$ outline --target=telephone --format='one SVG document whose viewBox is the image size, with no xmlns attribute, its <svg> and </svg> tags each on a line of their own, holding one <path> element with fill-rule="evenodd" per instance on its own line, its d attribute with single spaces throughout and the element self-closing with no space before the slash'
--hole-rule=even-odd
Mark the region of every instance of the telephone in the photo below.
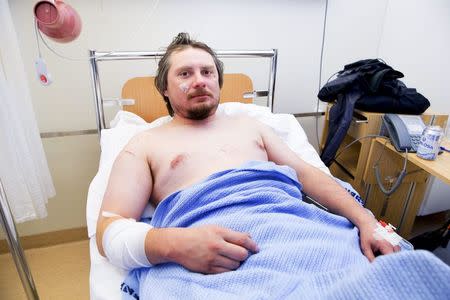
<svg viewBox="0 0 450 300">
<path fill-rule="evenodd" d="M 402 152 L 408 151 L 409 152 L 416 152 L 420 141 L 421 136 L 426 126 L 420 116 L 414 115 L 405 115 L 389 114 L 385 114 L 382 118 L 382 126 L 380 134 L 388 136 L 391 138 L 392 143 L 397 151 Z"/>
</svg>

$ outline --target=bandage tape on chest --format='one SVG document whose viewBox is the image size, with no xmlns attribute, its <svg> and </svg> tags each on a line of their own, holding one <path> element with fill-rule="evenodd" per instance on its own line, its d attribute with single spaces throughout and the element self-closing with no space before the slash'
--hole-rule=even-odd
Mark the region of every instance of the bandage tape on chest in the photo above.
<svg viewBox="0 0 450 300">
<path fill-rule="evenodd" d="M 143 267 L 148 267 L 152 266 L 147 257 L 145 251 L 145 241 L 148 231 L 153 228 L 151 225 L 141 222 L 137 222 L 132 219 L 121 218 L 116 220 L 109 224 L 104 232 L 102 240 L 103 249 L 108 260 L 114 265 L 126 270 Z"/>
</svg>

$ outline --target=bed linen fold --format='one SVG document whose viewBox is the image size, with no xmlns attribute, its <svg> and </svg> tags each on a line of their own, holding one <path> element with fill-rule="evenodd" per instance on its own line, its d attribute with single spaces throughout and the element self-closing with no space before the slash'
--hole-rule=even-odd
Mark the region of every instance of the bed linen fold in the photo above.
<svg viewBox="0 0 450 300">
<path fill-rule="evenodd" d="M 249 162 L 238 168 L 219 172 L 188 188 L 170 195 L 159 204 L 151 221 L 153 227 L 191 227 L 209 224 L 220 225 L 237 231 L 248 232 L 261 250 L 251 256 L 235 271 L 212 275 L 194 273 L 175 263 L 167 263 L 148 268 L 135 269 L 129 273 L 121 287 L 123 299 L 415 299 L 447 299 L 450 291 L 450 268 L 429 252 L 423 251 L 402 251 L 398 253 L 379 257 L 371 264 L 361 252 L 357 228 L 345 218 L 329 213 L 301 200 L 301 185 L 298 181 L 294 170 L 286 166 L 278 166 L 270 162 Z"/>
</svg>

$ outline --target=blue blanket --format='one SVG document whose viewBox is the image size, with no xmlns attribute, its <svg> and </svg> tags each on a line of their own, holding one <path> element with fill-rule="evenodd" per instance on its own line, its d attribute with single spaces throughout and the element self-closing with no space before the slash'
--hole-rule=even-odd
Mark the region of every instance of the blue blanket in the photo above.
<svg viewBox="0 0 450 300">
<path fill-rule="evenodd" d="M 216 224 L 238 231 L 249 232 L 260 248 L 260 252 L 252 255 L 235 271 L 214 275 L 207 275 L 191 272 L 179 265 L 171 263 L 133 270 L 122 285 L 123 299 L 218 299 L 448 299 L 450 291 L 450 268 L 429 252 L 423 251 L 403 251 L 395 254 L 378 257 L 373 264 L 360 252 L 358 230 L 348 220 L 301 201 L 301 186 L 293 169 L 266 162 L 250 162 L 240 168 L 223 171 L 212 175 L 202 182 L 173 194 L 160 202 L 150 223 L 156 227 L 190 227 L 208 224 Z"/>
</svg>

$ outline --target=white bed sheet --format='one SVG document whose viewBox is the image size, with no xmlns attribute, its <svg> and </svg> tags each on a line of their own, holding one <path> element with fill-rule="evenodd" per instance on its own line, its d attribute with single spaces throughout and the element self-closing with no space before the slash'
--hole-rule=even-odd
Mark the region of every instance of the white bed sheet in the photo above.
<svg viewBox="0 0 450 300">
<path fill-rule="evenodd" d="M 90 291 L 91 299 L 106 299 L 110 300 L 121 299 L 120 286 L 127 272 L 110 264 L 107 260 L 99 254 L 96 246 L 95 235 L 97 219 L 113 162 L 120 151 L 134 135 L 144 130 L 162 125 L 171 120 L 169 116 L 160 118 L 151 123 L 147 123 L 140 117 L 130 112 L 120 111 L 111 123 L 111 128 L 103 130 L 101 136 L 101 155 L 98 172 L 91 183 L 88 192 L 86 213 L 88 232 L 90 243 L 91 271 L 90 269 Z M 324 165 L 316 151 L 308 141 L 305 132 L 292 114 L 273 114 L 267 107 L 263 107 L 252 104 L 232 103 L 220 104 L 217 113 L 227 115 L 248 115 L 255 118 L 271 127 L 288 145 L 295 152 L 304 160 L 330 175 L 328 168 Z M 144 217 L 153 214 L 153 208 L 149 205 L 144 212 Z"/>
</svg>

